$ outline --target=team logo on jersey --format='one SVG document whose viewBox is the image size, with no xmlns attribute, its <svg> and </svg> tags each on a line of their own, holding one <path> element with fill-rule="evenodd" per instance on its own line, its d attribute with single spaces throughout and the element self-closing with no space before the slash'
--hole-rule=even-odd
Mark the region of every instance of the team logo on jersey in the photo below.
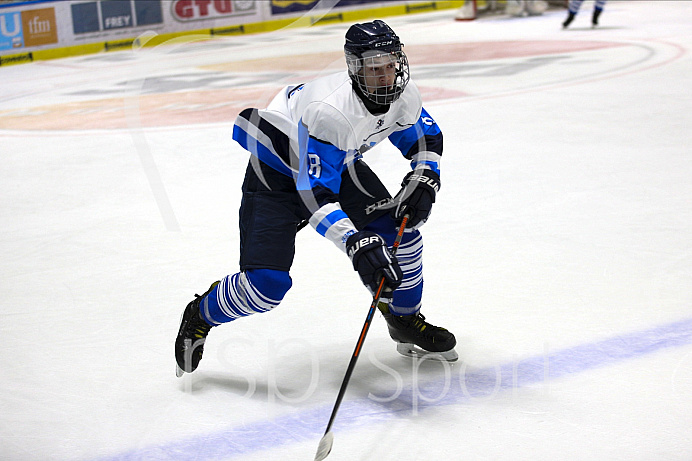
<svg viewBox="0 0 692 461">
<path fill-rule="evenodd" d="M 376 127 L 376 129 L 378 129 L 382 127 L 386 121 L 382 118 L 378 120 Z"/>
</svg>

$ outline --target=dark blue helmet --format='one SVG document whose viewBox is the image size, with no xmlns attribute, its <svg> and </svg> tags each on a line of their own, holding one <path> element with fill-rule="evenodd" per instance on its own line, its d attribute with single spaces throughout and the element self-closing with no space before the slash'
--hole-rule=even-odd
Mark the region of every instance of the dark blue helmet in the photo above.
<svg viewBox="0 0 692 461">
<path fill-rule="evenodd" d="M 376 21 L 365 23 L 352 25 L 348 30 L 346 34 L 345 52 L 361 57 L 364 52 L 371 50 L 377 50 L 385 52 L 392 52 L 401 51 L 403 45 L 394 31 L 382 20 L 374 20 Z"/>
<path fill-rule="evenodd" d="M 403 51 L 403 45 L 397 35 L 384 21 L 376 20 L 372 22 L 351 25 L 345 36 L 346 40 L 344 47 L 349 74 L 360 90 L 369 100 L 381 105 L 390 104 L 400 97 L 409 80 L 409 68 L 407 58 Z M 375 75 L 379 72 L 381 76 L 386 72 L 390 74 L 386 84 L 377 82 L 372 78 L 366 79 L 366 77 Z"/>
</svg>

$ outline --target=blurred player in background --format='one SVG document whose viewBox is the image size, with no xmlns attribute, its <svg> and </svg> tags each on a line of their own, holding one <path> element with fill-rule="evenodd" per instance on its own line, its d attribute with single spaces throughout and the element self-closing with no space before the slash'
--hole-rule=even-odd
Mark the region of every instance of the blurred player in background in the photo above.
<svg viewBox="0 0 692 461">
<path fill-rule="evenodd" d="M 568 16 L 562 24 L 563 28 L 567 28 L 571 24 L 578 12 L 584 0 L 570 0 L 568 7 Z M 601 14 L 607 1 L 608 0 L 596 0 L 594 6 L 592 17 L 592 27 L 597 27 L 600 14 Z"/>
</svg>

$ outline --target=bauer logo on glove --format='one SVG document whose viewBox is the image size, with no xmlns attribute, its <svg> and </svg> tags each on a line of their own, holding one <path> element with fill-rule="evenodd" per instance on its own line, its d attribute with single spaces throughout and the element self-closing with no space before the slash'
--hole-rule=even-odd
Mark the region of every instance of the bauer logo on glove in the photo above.
<svg viewBox="0 0 692 461">
<path fill-rule="evenodd" d="M 373 235 L 368 237 L 362 238 L 353 243 L 349 248 L 349 253 L 348 254 L 350 258 L 353 258 L 354 254 L 367 245 L 372 244 L 383 244 L 382 239 L 377 235 Z"/>
<path fill-rule="evenodd" d="M 428 169 L 422 170 L 415 170 L 407 174 L 402 182 L 402 188 L 399 192 L 393 199 L 395 206 L 392 212 L 392 216 L 399 221 L 406 214 L 410 215 L 409 229 L 417 229 L 423 225 L 428 219 L 435 201 L 436 194 L 439 190 L 441 185 L 439 176 L 435 171 Z"/>
<path fill-rule="evenodd" d="M 432 178 L 423 174 L 416 174 L 410 174 L 407 180 L 411 183 L 418 181 L 419 182 L 424 183 L 432 188 L 436 193 L 439 192 L 440 185 L 439 181 Z M 407 184 L 404 184 L 404 188 L 405 186 Z"/>
<path fill-rule="evenodd" d="M 384 277 L 386 287 L 392 290 L 396 289 L 401 283 L 403 275 L 397 260 L 389 251 L 384 240 L 378 234 L 368 231 L 359 231 L 348 238 L 346 246 L 347 253 L 351 260 L 363 283 L 372 293 L 376 292 L 381 278 Z"/>
</svg>

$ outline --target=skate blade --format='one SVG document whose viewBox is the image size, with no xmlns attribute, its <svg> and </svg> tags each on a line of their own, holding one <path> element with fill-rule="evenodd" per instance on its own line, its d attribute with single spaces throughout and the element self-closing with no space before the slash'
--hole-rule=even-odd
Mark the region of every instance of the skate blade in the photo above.
<svg viewBox="0 0 692 461">
<path fill-rule="evenodd" d="M 426 351 L 418 347 L 411 343 L 397 343 L 397 351 L 402 355 L 421 359 L 423 358 L 431 360 L 454 362 L 458 360 L 458 355 L 454 349 L 443 352 L 434 352 Z"/>
</svg>

